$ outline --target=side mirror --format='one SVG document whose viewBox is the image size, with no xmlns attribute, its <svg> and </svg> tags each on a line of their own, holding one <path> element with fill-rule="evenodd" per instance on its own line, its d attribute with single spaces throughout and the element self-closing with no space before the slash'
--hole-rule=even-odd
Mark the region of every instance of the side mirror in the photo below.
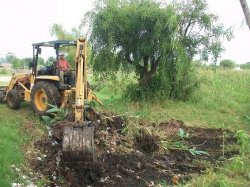
<svg viewBox="0 0 250 187">
<path fill-rule="evenodd" d="M 42 49 L 40 48 L 36 49 L 38 50 L 38 54 L 40 55 L 42 51 Z"/>
</svg>

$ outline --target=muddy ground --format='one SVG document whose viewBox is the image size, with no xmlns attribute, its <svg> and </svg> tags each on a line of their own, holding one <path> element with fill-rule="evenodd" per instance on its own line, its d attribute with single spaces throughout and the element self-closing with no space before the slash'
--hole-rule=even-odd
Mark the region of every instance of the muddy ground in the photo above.
<svg viewBox="0 0 250 187">
<path fill-rule="evenodd" d="M 238 153 L 238 149 L 225 147 L 222 145 L 232 145 L 237 142 L 231 132 L 221 129 L 209 129 L 188 127 L 182 121 L 172 120 L 158 124 L 144 124 L 143 122 L 137 126 L 135 135 L 131 136 L 126 135 L 126 122 L 121 118 L 113 117 L 107 122 L 103 123 L 96 129 L 95 136 L 96 158 L 95 164 L 86 164 L 78 162 L 74 163 L 66 163 L 61 158 L 61 132 L 62 126 L 58 125 L 54 127 L 53 135 L 35 143 L 35 147 L 36 153 L 30 158 L 30 162 L 33 168 L 36 172 L 41 174 L 41 178 L 46 178 L 49 182 L 48 186 L 94 186 L 92 187 L 104 186 L 108 187 L 115 186 L 139 186 L 160 186 L 184 183 L 198 174 L 204 173 L 207 168 L 214 167 L 222 164 L 225 158 L 229 158 Z"/>
</svg>

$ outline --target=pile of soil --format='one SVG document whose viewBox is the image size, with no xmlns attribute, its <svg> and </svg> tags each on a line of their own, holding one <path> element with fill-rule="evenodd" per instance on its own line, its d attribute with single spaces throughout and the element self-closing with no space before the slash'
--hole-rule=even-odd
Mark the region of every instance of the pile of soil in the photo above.
<svg viewBox="0 0 250 187">
<path fill-rule="evenodd" d="M 231 132 L 220 129 L 209 129 L 188 127 L 182 121 L 174 120 L 158 124 L 147 125 L 147 130 L 142 123 L 138 128 L 138 132 L 133 136 L 127 136 L 123 133 L 123 129 L 126 128 L 126 122 L 120 117 L 110 117 L 110 120 L 100 124 L 95 133 L 96 161 L 93 165 L 79 162 L 75 163 L 66 163 L 61 158 L 61 133 L 64 125 L 56 125 L 54 128 L 54 136 L 35 143 L 35 147 L 40 153 L 45 155 L 42 160 L 37 160 L 35 155 L 31 160 L 31 164 L 35 171 L 39 172 L 50 181 L 47 185 L 52 186 L 104 186 L 108 187 L 115 186 L 155 186 L 162 183 L 169 185 L 187 181 L 191 179 L 195 174 L 199 174 L 203 172 L 209 167 L 219 164 L 220 159 L 227 158 L 237 154 L 237 150 L 223 151 L 222 144 L 235 144 L 236 140 Z M 184 132 L 180 136 L 180 129 Z M 155 132 L 160 131 L 160 136 Z"/>
</svg>

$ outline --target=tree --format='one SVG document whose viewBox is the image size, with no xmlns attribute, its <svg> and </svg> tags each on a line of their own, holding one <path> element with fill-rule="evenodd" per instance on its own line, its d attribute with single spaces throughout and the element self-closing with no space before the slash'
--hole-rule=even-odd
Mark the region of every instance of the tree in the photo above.
<svg viewBox="0 0 250 187">
<path fill-rule="evenodd" d="M 137 0 L 133 1 L 127 0 L 108 0 L 104 1 L 97 1 L 95 9 L 87 14 L 88 18 L 86 22 L 91 22 L 90 27 L 91 33 L 90 40 L 93 47 L 93 67 L 95 72 L 114 72 L 123 69 L 131 69 L 135 71 L 138 76 L 139 85 L 141 89 L 150 89 L 154 92 L 160 89 L 167 96 L 173 99 L 186 99 L 191 91 L 191 87 L 196 86 L 196 79 L 193 67 L 191 62 L 193 57 L 200 54 L 202 59 L 206 60 L 211 56 L 216 60 L 222 50 L 221 43 L 219 39 L 224 33 L 223 26 L 217 22 L 217 17 L 207 11 L 208 8 L 206 2 L 202 0 L 192 0 L 185 3 L 176 1 L 174 4 L 161 4 L 151 0 Z"/>
<path fill-rule="evenodd" d="M 11 63 L 12 59 L 15 58 L 15 54 L 10 52 L 8 53 L 7 54 L 5 58 L 6 59 L 6 63 Z"/>
<path fill-rule="evenodd" d="M 250 70 L 250 62 L 246 62 L 248 63 L 242 64 L 240 66 L 241 69 L 246 69 Z"/>
<path fill-rule="evenodd" d="M 6 63 L 6 59 L 2 57 L 0 57 L 0 64 L 5 63 Z"/>
<path fill-rule="evenodd" d="M 235 62 L 231 60 L 227 59 L 223 59 L 225 60 L 220 61 L 220 67 L 227 69 L 233 69 L 235 66 Z"/>
<path fill-rule="evenodd" d="M 37 62 L 39 66 L 45 66 L 46 64 L 45 65 L 45 61 L 42 57 L 38 57 L 38 62 Z"/>
<path fill-rule="evenodd" d="M 23 68 L 28 68 L 30 63 L 33 61 L 33 58 L 29 57 L 27 57 L 21 60 L 23 60 Z"/>
<path fill-rule="evenodd" d="M 46 60 L 46 64 L 54 64 L 52 63 L 56 62 L 56 58 L 52 56 L 48 57 L 48 59 Z"/>
<path fill-rule="evenodd" d="M 22 62 L 20 59 L 14 56 L 12 56 L 10 63 L 11 63 L 13 68 L 16 69 L 20 69 L 21 68 L 23 63 Z"/>
<path fill-rule="evenodd" d="M 72 28 L 70 32 L 66 31 L 62 25 L 55 24 L 51 27 L 50 32 L 52 36 L 56 36 L 57 39 L 62 40 L 76 40 L 83 37 L 83 35 L 80 31 L 80 30 L 76 28 Z M 73 66 L 74 68 L 75 52 L 76 52 L 75 48 L 71 47 L 64 47 L 60 49 L 66 53 L 66 58 L 69 62 L 72 68 Z M 91 51 L 91 50 L 92 49 L 88 48 L 88 53 L 90 57 Z M 88 63 L 89 62 L 89 58 L 87 58 Z"/>
</svg>

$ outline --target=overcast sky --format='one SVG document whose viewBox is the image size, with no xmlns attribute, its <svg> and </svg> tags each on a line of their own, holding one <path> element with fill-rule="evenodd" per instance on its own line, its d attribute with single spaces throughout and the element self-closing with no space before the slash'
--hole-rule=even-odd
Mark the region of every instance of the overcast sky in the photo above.
<svg viewBox="0 0 250 187">
<path fill-rule="evenodd" d="M 56 39 L 50 36 L 49 28 L 55 23 L 63 25 L 66 29 L 70 30 L 71 28 L 79 26 L 83 17 L 84 13 L 92 8 L 93 0 L 2 0 L 0 3 L 0 56 L 5 56 L 9 51 L 15 54 L 19 57 L 25 57 L 32 56 L 32 51 L 31 44 L 35 42 L 47 41 Z M 234 33 L 235 37 L 229 42 L 223 41 L 226 52 L 222 54 L 222 59 L 231 59 L 237 62 L 238 64 L 250 61 L 250 32 L 246 24 L 242 24 L 244 17 L 239 0 L 207 0 L 208 4 L 211 11 L 219 16 L 220 21 L 227 27 L 235 26 Z M 250 0 L 247 0 L 249 7 L 250 5 Z"/>
</svg>

